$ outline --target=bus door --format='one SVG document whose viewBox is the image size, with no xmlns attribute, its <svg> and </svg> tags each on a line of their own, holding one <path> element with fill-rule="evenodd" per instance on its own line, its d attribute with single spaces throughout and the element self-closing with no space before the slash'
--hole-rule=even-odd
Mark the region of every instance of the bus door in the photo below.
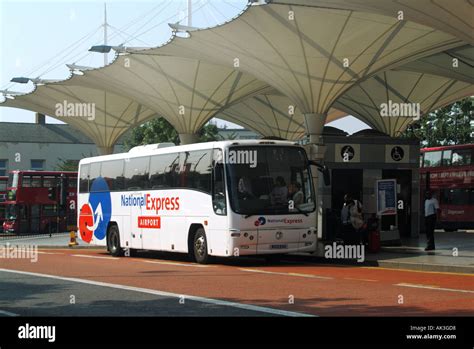
<svg viewBox="0 0 474 349">
<path fill-rule="evenodd" d="M 36 234 L 40 233 L 40 205 L 31 205 L 30 208 L 30 229 L 29 233 Z"/>
<path fill-rule="evenodd" d="M 144 208 L 139 205 L 134 206 L 132 204 L 130 207 L 130 216 L 129 214 L 130 220 L 130 248 L 135 249 L 143 249 L 142 234 L 142 229 L 139 223 L 139 218 L 143 216 L 142 211 Z M 136 197 L 138 201 L 143 195 L 139 192 L 131 193 L 132 197 Z"/>
<path fill-rule="evenodd" d="M 17 209 L 17 213 L 19 218 L 19 222 L 18 233 L 23 234 L 28 234 L 30 230 L 29 216 L 28 207 L 24 205 L 18 205 Z"/>
</svg>

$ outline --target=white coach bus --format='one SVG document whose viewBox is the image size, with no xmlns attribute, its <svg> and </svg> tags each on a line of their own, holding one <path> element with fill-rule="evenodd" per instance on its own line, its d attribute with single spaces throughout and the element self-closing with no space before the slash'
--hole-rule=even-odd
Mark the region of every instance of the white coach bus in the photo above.
<svg viewBox="0 0 474 349">
<path fill-rule="evenodd" d="M 208 263 L 210 256 L 264 255 L 270 257 L 292 252 L 315 251 L 317 239 L 315 224 L 315 200 L 310 165 L 304 148 L 295 143 L 287 141 L 259 140 L 243 140 L 202 143 L 179 146 L 160 144 L 135 147 L 126 153 L 87 158 L 80 161 L 78 181 L 78 217 L 79 235 L 84 242 L 107 246 L 108 251 L 115 256 L 138 250 L 154 250 L 187 253 L 198 263 Z"/>
</svg>

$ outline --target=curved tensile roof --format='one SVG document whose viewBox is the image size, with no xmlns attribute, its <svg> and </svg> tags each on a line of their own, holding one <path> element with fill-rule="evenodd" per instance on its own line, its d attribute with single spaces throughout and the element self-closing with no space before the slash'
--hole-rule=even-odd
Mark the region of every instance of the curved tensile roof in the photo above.
<svg viewBox="0 0 474 349">
<path fill-rule="evenodd" d="M 426 26 L 427 21 L 416 18 L 409 13 L 407 20 L 401 21 L 385 12 L 366 8 L 343 7 L 349 0 L 334 0 L 340 5 L 327 8 L 322 1 L 315 0 L 308 6 L 273 4 L 247 7 L 238 17 L 220 26 L 191 31 L 188 39 L 174 35 L 166 45 L 150 49 L 128 49 L 126 54 L 117 55 L 115 61 L 103 68 L 83 70 L 83 74 L 57 83 L 49 83 L 28 94 L 7 100 L 3 105 L 39 111 L 54 117 L 49 104 L 65 101 L 95 103 L 98 112 L 95 120 L 67 119 L 68 123 L 86 133 L 100 146 L 107 150 L 128 129 L 154 117 L 164 117 L 182 134 L 194 134 L 211 118 L 218 115 L 251 128 L 262 134 L 298 138 L 304 133 L 315 133 L 306 127 L 304 114 L 316 114 L 319 133 L 327 119 L 326 114 L 340 100 L 344 102 L 344 111 L 349 111 L 369 124 L 391 134 L 392 126 L 388 126 L 360 107 L 350 106 L 348 102 L 360 86 L 377 85 L 384 71 L 392 77 L 400 67 L 426 76 L 419 81 L 425 81 L 432 68 L 453 54 L 462 59 L 462 69 L 469 67 L 470 46 L 466 46 L 455 30 L 445 30 L 442 24 L 431 27 Z M 471 85 L 469 74 L 460 69 L 454 78 L 446 67 L 439 74 L 446 79 L 457 80 L 445 94 L 431 90 L 421 98 L 431 101 L 433 106 L 463 94 L 466 83 Z M 254 109 L 254 105 L 260 104 L 261 95 L 270 100 L 269 116 L 260 111 L 258 116 L 239 114 L 239 108 Z M 281 110 L 280 103 L 291 103 L 299 113 L 292 118 L 276 117 L 275 110 Z M 393 89 L 391 81 L 385 91 L 397 90 L 402 97 L 413 81 L 401 79 Z M 281 102 L 280 94 L 290 102 Z M 367 4 L 375 5 L 374 0 L 368 0 Z M 320 3 L 322 7 L 313 6 Z"/>
<path fill-rule="evenodd" d="M 7 99 L 2 105 L 9 107 L 25 109 L 45 114 L 67 123 L 90 138 L 97 146 L 101 153 L 111 153 L 118 138 L 131 128 L 141 124 L 147 120 L 157 116 L 155 111 L 140 104 L 130 98 L 107 91 L 86 87 L 70 85 L 65 82 L 36 86 L 34 92 L 11 99 Z M 90 113 L 90 107 L 94 107 L 94 114 Z M 62 105 L 62 111 L 58 108 L 58 104 Z M 70 114 L 67 108 L 73 108 Z M 63 116 L 57 115 L 58 110 Z"/>
<path fill-rule="evenodd" d="M 299 108 L 293 104 L 289 98 L 274 91 L 273 92 L 248 98 L 225 109 L 217 115 L 220 119 L 226 120 L 243 126 L 264 136 L 272 136 L 279 137 L 290 140 L 299 140 L 305 136 L 306 130 L 304 117 Z M 338 119 L 347 116 L 347 113 L 334 109 L 330 109 L 326 122 L 330 122 Z"/>
<path fill-rule="evenodd" d="M 467 96 L 474 95 L 474 84 L 429 74 L 398 70 L 384 72 L 351 88 L 334 103 L 334 107 L 339 109 L 362 120 L 373 128 L 395 137 L 401 134 L 410 123 L 429 112 L 454 102 Z M 393 108 L 396 103 L 398 110 Z M 384 107 L 386 112 L 382 113 Z"/>
<path fill-rule="evenodd" d="M 140 51 L 140 54 L 157 55 L 167 55 L 196 58 L 231 67 L 250 74 L 267 83 L 290 98 L 304 113 L 326 113 L 337 98 L 353 85 L 383 70 L 387 70 L 416 59 L 462 45 L 462 41 L 441 31 L 415 23 L 377 14 L 315 7 L 270 4 L 258 6 L 252 6 L 239 17 L 223 26 L 202 30 L 192 31 L 189 38 L 175 38 L 167 44 L 155 49 Z"/>
<path fill-rule="evenodd" d="M 388 0 L 366 0 L 362 1 L 346 0 L 267 0 L 267 2 L 295 5 L 314 6 L 342 9 L 376 13 L 394 17 L 399 15 L 399 11 L 403 11 L 403 15 L 404 19 L 425 25 L 443 31 L 459 38 L 470 44 L 474 45 L 473 4 L 471 0 L 404 0 L 400 1 Z"/>
</svg>

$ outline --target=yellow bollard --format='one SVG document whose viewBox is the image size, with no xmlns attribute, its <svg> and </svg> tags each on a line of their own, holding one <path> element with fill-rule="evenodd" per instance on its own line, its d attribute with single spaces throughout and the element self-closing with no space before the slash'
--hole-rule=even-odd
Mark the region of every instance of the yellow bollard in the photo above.
<svg viewBox="0 0 474 349">
<path fill-rule="evenodd" d="M 78 245 L 77 239 L 76 237 L 76 233 L 75 231 L 71 231 L 70 234 L 70 241 L 68 245 L 70 246 L 68 247 L 74 247 L 72 246 Z"/>
</svg>

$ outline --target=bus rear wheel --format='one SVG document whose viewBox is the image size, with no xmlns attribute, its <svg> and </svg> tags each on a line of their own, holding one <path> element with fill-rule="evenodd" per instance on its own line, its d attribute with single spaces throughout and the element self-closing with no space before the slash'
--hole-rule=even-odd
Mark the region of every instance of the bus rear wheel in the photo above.
<svg viewBox="0 0 474 349">
<path fill-rule="evenodd" d="M 115 257 L 122 256 L 123 254 L 123 250 L 120 245 L 120 236 L 118 227 L 115 225 L 111 225 L 108 230 L 107 235 L 107 248 L 110 254 Z"/>
<path fill-rule="evenodd" d="M 194 260 L 198 263 L 203 264 L 207 264 L 209 261 L 210 257 L 208 253 L 207 244 L 207 240 L 206 235 L 204 229 L 201 227 L 196 230 L 194 237 L 192 252 L 192 256 Z"/>
</svg>

